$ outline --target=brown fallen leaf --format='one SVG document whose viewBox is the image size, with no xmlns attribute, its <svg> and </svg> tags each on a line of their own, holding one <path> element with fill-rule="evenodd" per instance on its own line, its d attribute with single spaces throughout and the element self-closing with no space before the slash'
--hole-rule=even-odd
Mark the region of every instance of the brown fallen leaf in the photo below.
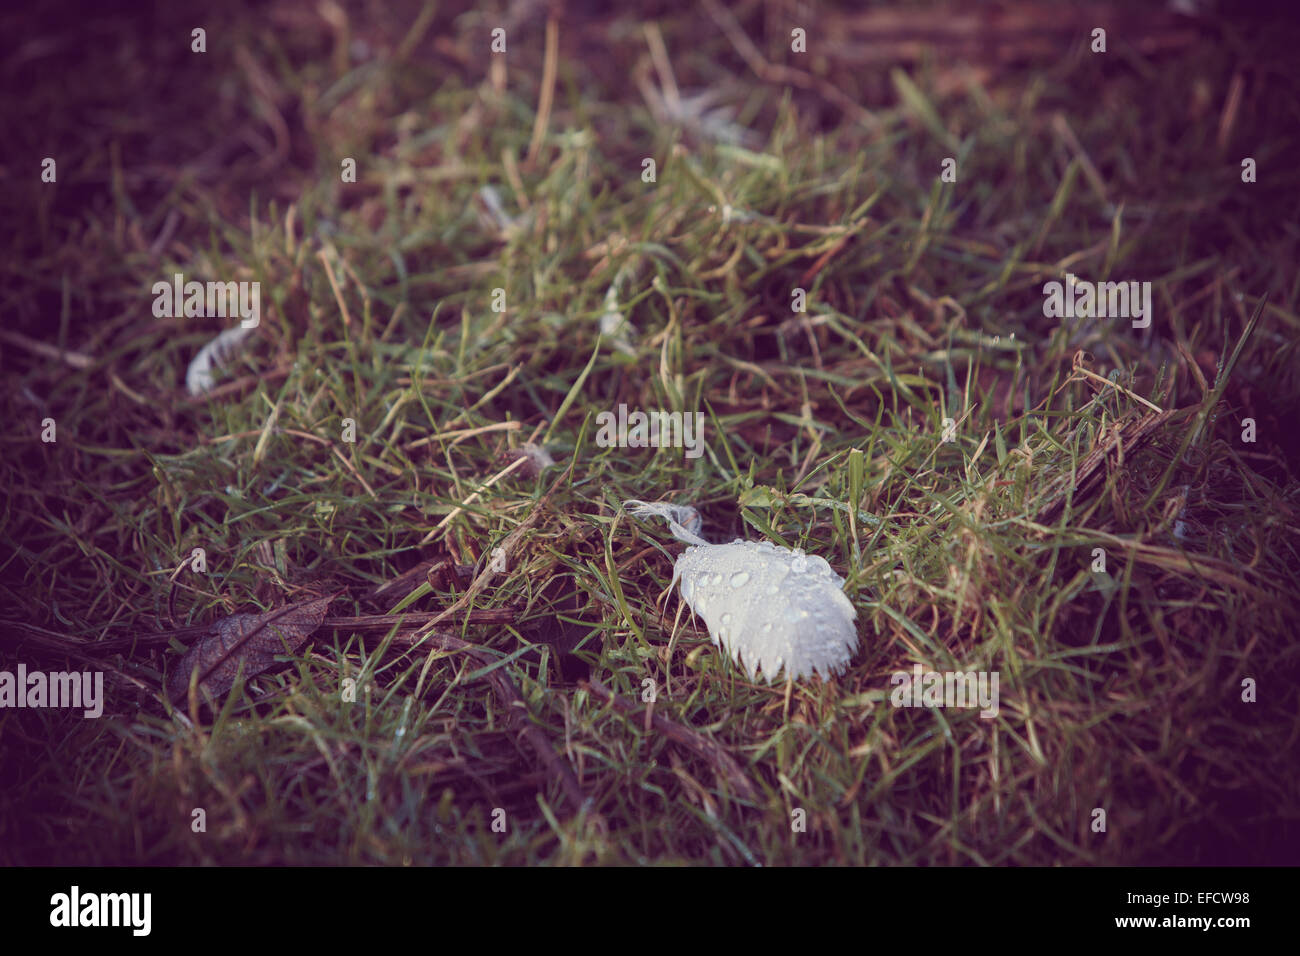
<svg viewBox="0 0 1300 956">
<path fill-rule="evenodd" d="M 200 637 L 192 644 L 168 679 L 167 687 L 169 698 L 178 702 L 187 695 L 191 675 L 198 669 L 197 689 L 215 699 L 232 688 L 242 663 L 245 680 L 275 664 L 276 655 L 294 653 L 323 623 L 326 611 L 338 593 L 313 600 L 293 604 L 260 614 L 246 613 L 234 614 L 216 621 L 208 633 Z"/>
</svg>

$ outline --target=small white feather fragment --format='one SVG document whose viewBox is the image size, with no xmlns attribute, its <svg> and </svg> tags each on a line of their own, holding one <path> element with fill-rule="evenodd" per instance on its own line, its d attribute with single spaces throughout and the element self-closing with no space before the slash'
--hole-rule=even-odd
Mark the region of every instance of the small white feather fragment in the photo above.
<svg viewBox="0 0 1300 956">
<path fill-rule="evenodd" d="M 770 682 L 783 671 L 792 679 L 817 673 L 827 677 L 844 669 L 857 649 L 856 610 L 842 590 L 844 580 L 820 557 L 766 543 L 738 539 L 723 545 L 708 544 L 689 528 L 693 516 L 696 531 L 700 520 L 694 508 L 630 501 L 625 503 L 633 515 L 665 517 L 676 538 L 693 545 L 675 560 L 673 584 L 680 582 L 680 595 L 693 612 L 705 622 L 713 643 L 721 648 L 754 679 L 759 673 Z"/>
<path fill-rule="evenodd" d="M 529 211 L 518 217 L 511 216 L 505 209 L 498 191 L 489 185 L 480 188 L 478 195 L 481 204 L 480 211 L 481 216 L 490 227 L 494 227 L 500 234 L 502 238 L 508 239 L 530 226 L 533 214 Z"/>
<path fill-rule="evenodd" d="M 244 341 L 253 330 L 240 325 L 222 332 L 200 350 L 189 364 L 186 375 L 187 390 L 193 396 L 203 395 L 214 387 L 213 371 L 222 367 L 242 349 Z"/>
<path fill-rule="evenodd" d="M 556 466 L 555 460 L 544 446 L 530 442 L 526 442 L 521 449 L 524 454 L 529 457 L 535 469 L 539 473 L 547 468 Z"/>
<path fill-rule="evenodd" d="M 520 476 L 527 478 L 534 478 L 547 469 L 555 466 L 555 460 L 545 447 L 531 442 L 526 442 L 519 448 L 510 452 L 508 456 L 513 462 L 524 458 L 524 462 L 519 468 Z"/>
<path fill-rule="evenodd" d="M 636 259 L 627 261 L 616 273 L 613 283 L 607 289 L 604 302 L 604 311 L 600 319 L 600 333 L 609 338 L 617 349 L 631 356 L 637 355 L 632 341 L 636 336 L 637 330 L 628 317 L 623 313 L 620 303 L 620 292 L 624 285 L 636 274 Z"/>
</svg>

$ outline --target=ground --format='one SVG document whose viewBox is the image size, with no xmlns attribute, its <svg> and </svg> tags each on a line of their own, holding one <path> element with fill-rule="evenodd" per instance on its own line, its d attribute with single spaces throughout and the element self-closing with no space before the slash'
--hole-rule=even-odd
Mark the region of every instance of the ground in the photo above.
<svg viewBox="0 0 1300 956">
<path fill-rule="evenodd" d="M 358 2 L 203 7 L 55 4 L 39 23 L 4 13 L 5 278 L 1 668 L 104 674 L 103 716 L 67 709 L 0 709 L 0 859 L 7 863 L 1099 864 L 1294 863 L 1300 856 L 1300 662 L 1296 649 L 1300 408 L 1294 25 L 1254 6 L 1190 17 L 1159 5 L 949 4 L 650 3 L 616 12 L 599 4 Z M 631 499 L 696 506 L 707 540 L 761 539 L 825 558 L 857 611 L 858 651 L 838 676 L 752 681 L 680 606 L 672 565 L 683 548 L 662 523 L 628 514 Z M 191 360 L 239 317 L 159 313 L 156 287 L 184 281 L 259 283 L 259 321 L 198 396 L 185 387 Z M 603 440 L 599 418 L 620 408 L 703 415 L 702 448 L 628 447 Z M 895 676 L 923 672 L 998 675 L 997 714 L 969 707 L 897 706 Z M 1145 315 L 1051 308 L 1049 284 L 1131 282 L 1151 295 Z M 240 649 L 222 653 L 211 629 L 221 621 Z M 214 667 L 188 680 L 192 646 Z"/>
</svg>

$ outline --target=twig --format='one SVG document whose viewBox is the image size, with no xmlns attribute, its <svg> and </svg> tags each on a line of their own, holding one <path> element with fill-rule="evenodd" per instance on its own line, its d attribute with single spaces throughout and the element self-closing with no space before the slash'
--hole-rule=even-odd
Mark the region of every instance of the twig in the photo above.
<svg viewBox="0 0 1300 956">
<path fill-rule="evenodd" d="M 71 641 L 62 634 L 22 622 L 12 621 L 0 621 L 0 634 L 20 634 L 43 650 L 57 656 L 64 656 L 75 659 L 96 669 L 108 672 L 112 678 L 151 694 L 157 689 L 125 672 L 122 668 L 87 653 L 87 649 L 100 650 L 100 645 L 96 643 Z M 26 692 L 20 688 L 19 693 Z"/>
<path fill-rule="evenodd" d="M 511 533 L 504 538 L 499 548 L 502 555 L 508 557 L 513 553 L 513 549 L 520 539 L 540 518 L 550 499 L 562 484 L 570 478 L 577 456 L 570 461 L 569 467 L 555 480 L 530 513 Z M 488 562 L 460 599 L 429 622 L 422 630 L 432 630 L 435 625 L 463 610 L 486 585 L 493 575 L 492 562 Z"/>
<path fill-rule="evenodd" d="M 336 301 L 340 308 L 345 327 L 350 328 L 352 323 L 349 311 L 328 258 L 324 249 L 317 251 L 317 256 L 324 267 L 328 281 Z"/>
<path fill-rule="evenodd" d="M 1146 406 L 1157 414 L 1164 413 L 1163 409 L 1129 389 L 1094 372 L 1084 366 L 1085 354 L 1082 350 L 1074 355 L 1072 375 L 1062 385 L 1069 384 L 1076 375 L 1087 377 L 1116 390 L 1126 395 L 1130 398 Z"/>
<path fill-rule="evenodd" d="M 586 797 L 572 769 L 558 757 L 538 727 L 531 723 L 526 703 L 503 668 L 498 667 L 483 675 L 491 682 L 498 697 L 505 707 L 511 723 L 516 732 L 516 746 L 520 738 L 526 740 L 535 752 L 549 775 L 558 782 L 576 811 L 586 803 Z M 397 641 L 415 646 L 429 641 L 443 650 L 463 652 L 484 664 L 499 663 L 499 658 L 453 635 L 440 631 L 398 636 Z"/>
<path fill-rule="evenodd" d="M 560 760 L 539 728 L 531 723 L 527 706 L 513 682 L 501 667 L 482 675 L 490 681 L 496 694 L 505 708 L 509 721 L 516 734 L 516 746 L 522 737 L 534 750 L 548 775 L 559 783 L 575 811 L 584 805 L 586 798 L 573 770 Z M 111 642 L 78 642 L 52 631 L 15 621 L 2 621 L 3 625 L 22 633 L 44 648 L 59 654 L 65 654 L 114 673 L 150 693 L 167 693 L 145 684 L 116 668 L 86 654 L 85 649 L 106 650 Z M 395 635 L 394 643 L 411 647 L 429 643 L 449 652 L 463 652 L 483 664 L 497 664 L 500 659 L 490 653 L 444 631 L 422 632 L 409 631 Z M 408 618 L 432 615 L 372 615 L 355 618 L 327 618 L 320 627 L 345 627 L 358 630 L 387 630 Z M 170 639 L 172 633 L 152 635 L 142 640 L 151 644 L 161 637 Z M 188 628 L 181 630 L 207 632 L 208 628 Z M 294 610 L 299 605 L 287 605 L 282 611 Z M 119 639 L 130 643 L 138 639 Z M 269 617 L 262 626 L 270 623 Z"/>
<path fill-rule="evenodd" d="M 524 466 L 528 462 L 526 458 L 522 457 L 517 459 L 496 474 L 490 477 L 474 492 L 469 495 L 464 501 L 445 516 L 440 523 L 421 540 L 420 545 L 422 546 L 428 543 L 451 521 L 477 500 L 481 494 L 510 473 Z"/>
<path fill-rule="evenodd" d="M 340 461 L 352 474 L 368 492 L 372 498 L 377 497 L 374 490 L 354 466 L 339 450 L 336 446 L 331 445 L 331 450 Z"/>
<path fill-rule="evenodd" d="M 408 612 L 399 614 L 380 614 L 341 618 L 327 618 L 322 626 L 332 627 L 337 630 L 382 631 L 391 630 L 395 625 L 399 626 L 399 636 L 408 629 L 414 634 L 419 626 L 436 618 L 443 612 Z M 513 623 L 519 614 L 516 608 L 503 608 L 472 610 L 466 616 L 466 623 L 472 625 Z"/>
<path fill-rule="evenodd" d="M 546 25 L 543 71 L 538 108 L 525 162 L 525 167 L 532 168 L 541 149 L 552 108 L 557 71 L 558 53 L 558 22 L 553 15 L 548 18 Z"/>
<path fill-rule="evenodd" d="M 216 401 L 237 393 L 250 386 L 263 382 L 268 382 L 287 377 L 291 370 L 288 366 L 271 369 L 254 375 L 249 375 L 223 383 L 200 395 L 186 396 L 179 399 L 177 404 L 188 406 L 206 405 L 211 402 Z"/>
<path fill-rule="evenodd" d="M 0 634 L 20 632 L 36 640 L 42 647 L 58 653 L 67 654 L 92 663 L 100 663 L 99 658 L 91 656 L 125 651 L 135 647 L 165 646 L 176 640 L 185 643 L 211 633 L 212 625 L 198 625 L 101 640 L 82 640 L 17 620 L 0 620 Z M 443 612 L 407 612 L 389 615 L 383 614 L 325 618 L 316 633 L 327 628 L 337 631 L 385 632 L 397 627 L 399 639 L 415 634 L 418 628 L 439 616 Z M 497 625 L 511 623 L 518 618 L 517 608 L 473 609 L 465 615 L 465 623 L 472 625 Z"/>
<path fill-rule="evenodd" d="M 1050 496 L 1051 500 L 1038 511 L 1034 519 L 1036 524 L 1045 525 L 1052 523 L 1064 511 L 1067 496 L 1073 488 L 1072 502 L 1076 504 L 1093 492 L 1102 479 L 1101 467 L 1114 452 L 1121 467 L 1124 454 L 1131 454 L 1154 437 L 1163 426 L 1172 421 L 1180 421 L 1196 410 L 1195 405 L 1181 409 L 1149 413 L 1138 418 L 1131 418 L 1125 423 L 1116 425 L 1110 437 L 1101 440 L 1100 444 L 1080 461 L 1074 470 L 1073 482 L 1067 478 L 1060 491 Z"/>
<path fill-rule="evenodd" d="M 452 438 L 461 439 L 498 430 L 507 430 L 512 431 L 522 429 L 522 423 L 517 421 L 509 421 L 482 426 L 451 430 L 438 433 L 411 442 L 403 446 L 403 450 L 408 452 L 414 449 Z"/>
<path fill-rule="evenodd" d="M 743 799 L 757 803 L 760 798 L 757 789 L 738 762 L 718 743 L 671 720 L 658 712 L 654 712 L 651 721 L 654 728 L 712 765 L 716 773 L 728 782 Z M 623 714 L 630 717 L 640 716 L 640 710 L 636 704 L 615 694 L 594 676 L 580 684 L 597 692 Z"/>
<path fill-rule="evenodd" d="M 846 113 L 855 117 L 871 128 L 878 130 L 882 125 L 881 121 L 826 80 L 802 71 L 768 62 L 746 34 L 734 17 L 714 0 L 703 0 L 703 6 L 729 39 L 736 51 L 759 77 L 766 82 L 787 83 L 804 89 L 813 90 L 835 104 Z"/>
<path fill-rule="evenodd" d="M 0 330 L 0 339 L 42 357 L 61 361 L 70 366 L 77 369 L 85 369 L 94 364 L 94 358 L 71 350 L 62 350 L 43 342 L 32 339 L 22 334 L 8 330 Z"/>
</svg>

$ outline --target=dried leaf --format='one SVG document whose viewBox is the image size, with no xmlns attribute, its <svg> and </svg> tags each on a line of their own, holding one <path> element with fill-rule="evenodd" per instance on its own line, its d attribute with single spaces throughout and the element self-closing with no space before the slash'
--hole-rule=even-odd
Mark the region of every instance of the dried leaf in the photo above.
<svg viewBox="0 0 1300 956">
<path fill-rule="evenodd" d="M 215 698 L 232 689 L 242 663 L 244 679 L 266 670 L 274 664 L 276 655 L 294 653 L 322 623 L 334 595 L 286 606 L 262 614 L 242 613 L 229 616 L 214 623 L 209 633 L 199 638 L 188 650 L 168 679 L 168 695 L 174 702 L 186 696 L 192 672 L 198 669 L 198 690 Z"/>
</svg>

